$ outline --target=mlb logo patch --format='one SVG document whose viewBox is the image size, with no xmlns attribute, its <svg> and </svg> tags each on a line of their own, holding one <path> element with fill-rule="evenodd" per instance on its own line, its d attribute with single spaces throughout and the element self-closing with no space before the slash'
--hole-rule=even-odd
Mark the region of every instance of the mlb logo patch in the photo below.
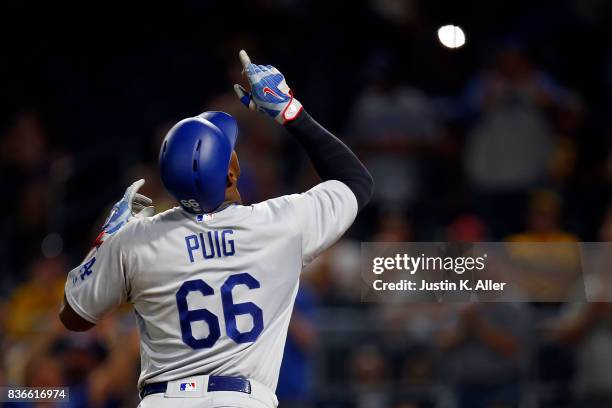
<svg viewBox="0 0 612 408">
<path fill-rule="evenodd" d="M 195 382 L 190 382 L 188 383 L 181 383 L 180 386 L 180 391 L 187 392 L 192 392 L 197 390 L 197 386 Z"/>
<path fill-rule="evenodd" d="M 205 221 L 209 221 L 213 219 L 213 213 L 208 213 L 206 214 L 200 214 L 196 216 L 196 222 L 201 223 Z"/>
</svg>

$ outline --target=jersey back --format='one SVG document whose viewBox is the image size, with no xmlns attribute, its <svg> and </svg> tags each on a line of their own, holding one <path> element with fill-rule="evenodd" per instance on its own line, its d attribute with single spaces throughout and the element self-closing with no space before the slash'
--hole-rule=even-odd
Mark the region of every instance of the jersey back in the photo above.
<svg viewBox="0 0 612 408">
<path fill-rule="evenodd" d="M 250 206 L 232 205 L 219 212 L 198 216 L 189 213 L 178 207 L 149 218 L 133 220 L 108 240 L 87 260 L 70 272 L 66 285 L 66 298 L 71 307 L 86 320 L 96 323 L 111 309 L 125 302 L 133 304 L 141 339 L 141 372 L 139 388 L 145 383 L 173 380 L 197 374 L 241 376 L 256 380 L 275 390 L 277 382 L 286 336 L 302 268 L 337 240 L 353 222 L 357 212 L 357 202 L 351 190 L 339 181 L 327 181 L 302 194 L 283 196 Z"/>
</svg>

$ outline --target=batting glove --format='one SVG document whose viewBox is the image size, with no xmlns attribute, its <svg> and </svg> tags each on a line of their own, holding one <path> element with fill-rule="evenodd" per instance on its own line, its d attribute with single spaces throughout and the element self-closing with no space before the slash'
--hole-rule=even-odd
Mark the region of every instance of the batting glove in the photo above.
<svg viewBox="0 0 612 408">
<path fill-rule="evenodd" d="M 265 113 L 270 116 L 283 125 L 297 117 L 302 109 L 301 103 L 293 97 L 293 93 L 287 84 L 283 75 L 277 69 L 270 65 L 265 66 L 252 64 L 245 50 L 240 50 L 239 57 L 251 88 L 251 92 L 246 91 L 240 84 L 234 84 L 234 89 L 241 102 L 250 109 Z"/>
<path fill-rule="evenodd" d="M 115 204 L 112 209 L 110 214 L 106 220 L 101 232 L 95 240 L 94 245 L 98 247 L 110 236 L 115 233 L 132 219 L 135 217 L 139 218 L 152 216 L 154 212 L 151 199 L 136 192 L 145 184 L 145 179 L 140 179 L 129 186 L 126 190 L 122 199 Z"/>
</svg>

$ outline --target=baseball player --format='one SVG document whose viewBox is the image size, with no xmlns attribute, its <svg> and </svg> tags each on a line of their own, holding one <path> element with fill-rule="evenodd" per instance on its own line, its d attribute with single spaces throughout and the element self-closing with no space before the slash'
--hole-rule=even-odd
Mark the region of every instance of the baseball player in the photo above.
<svg viewBox="0 0 612 408">
<path fill-rule="evenodd" d="M 270 116 L 283 126 L 300 142 L 323 181 L 305 193 L 283 196 L 252 205 L 243 205 L 237 186 L 241 168 L 234 148 L 238 132 L 237 122 L 224 112 L 208 112 L 178 122 L 168 133 L 161 147 L 159 162 L 162 182 L 181 205 L 152 217 L 151 200 L 137 193 L 145 180 L 134 182 L 115 206 L 85 261 L 68 274 L 60 319 L 69 330 L 82 331 L 93 327 L 107 312 L 125 302 L 133 304 L 141 338 L 141 373 L 138 384 L 142 407 L 223 407 L 272 408 L 278 405 L 275 393 L 286 336 L 302 268 L 342 236 L 371 197 L 373 184 L 370 174 L 349 148 L 314 120 L 294 97 L 282 74 L 275 67 L 252 64 L 246 52 L 241 51 L 239 56 L 251 88 L 249 92 L 239 85 L 234 86 L 240 101 L 249 108 Z"/>
</svg>

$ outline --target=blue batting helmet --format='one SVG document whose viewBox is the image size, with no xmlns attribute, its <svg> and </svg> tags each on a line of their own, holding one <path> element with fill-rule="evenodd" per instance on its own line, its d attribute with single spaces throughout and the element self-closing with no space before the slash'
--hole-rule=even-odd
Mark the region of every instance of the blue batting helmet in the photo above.
<svg viewBox="0 0 612 408">
<path fill-rule="evenodd" d="M 236 120 L 230 115 L 224 112 L 204 112 L 198 116 L 181 120 L 169 131 L 164 140 L 160 151 L 159 162 L 162 182 L 171 195 L 175 197 L 183 208 L 189 212 L 199 214 L 214 211 L 224 201 L 228 168 L 237 137 L 238 129 Z"/>
</svg>

